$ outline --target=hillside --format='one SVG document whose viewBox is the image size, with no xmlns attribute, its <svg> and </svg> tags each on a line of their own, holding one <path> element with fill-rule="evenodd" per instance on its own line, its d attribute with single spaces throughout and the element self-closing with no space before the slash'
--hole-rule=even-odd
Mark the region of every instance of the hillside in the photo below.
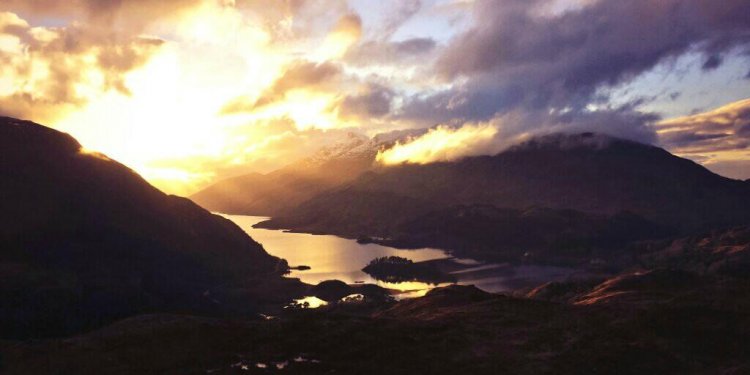
<svg viewBox="0 0 750 375">
<path fill-rule="evenodd" d="M 235 177 L 220 181 L 194 194 L 190 198 L 197 203 L 212 211 L 233 214 L 241 214 L 261 216 L 274 216 L 303 202 L 322 192 L 349 182 L 371 167 L 374 161 L 377 150 L 374 144 L 366 138 L 354 136 L 338 145 L 322 149 L 314 155 L 267 174 L 252 173 Z"/>
<path fill-rule="evenodd" d="M 461 207 L 480 205 L 495 210 L 505 209 L 526 210 L 533 208 L 576 211 L 580 215 L 595 215 L 602 220 L 619 215 L 628 215 L 654 229 L 631 233 L 631 240 L 657 237 L 662 234 L 678 234 L 750 222 L 750 188 L 743 182 L 722 177 L 691 161 L 677 157 L 660 148 L 595 134 L 585 133 L 570 135 L 557 134 L 533 139 L 494 156 L 472 157 L 458 161 L 422 165 L 406 164 L 378 168 L 365 173 L 349 184 L 319 195 L 258 226 L 269 228 L 281 228 L 314 233 L 331 233 L 350 237 L 367 236 L 392 239 L 394 243 L 407 243 L 411 246 L 441 246 L 454 249 L 477 242 L 475 232 L 451 239 L 458 244 L 434 243 L 439 237 L 430 233 L 445 233 L 445 226 Z M 465 226 L 473 228 L 485 227 L 489 233 L 499 227 L 487 227 L 487 220 L 474 215 L 478 219 Z M 493 246 L 510 238 L 497 238 L 486 245 Z"/>
<path fill-rule="evenodd" d="M 150 185 L 133 171 L 101 154 L 87 152 L 70 136 L 34 123 L 3 117 L 0 121 L 0 196 L 3 203 L 0 216 L 0 330 L 3 336 L 30 336 L 68 334 L 137 313 L 152 311 L 184 311 L 214 313 L 234 313 L 256 311 L 265 304 L 274 303 L 294 293 L 297 283 L 281 278 L 288 266 L 284 260 L 268 255 L 261 246 L 230 221 L 210 213 L 184 198 L 166 195 Z"/>
</svg>

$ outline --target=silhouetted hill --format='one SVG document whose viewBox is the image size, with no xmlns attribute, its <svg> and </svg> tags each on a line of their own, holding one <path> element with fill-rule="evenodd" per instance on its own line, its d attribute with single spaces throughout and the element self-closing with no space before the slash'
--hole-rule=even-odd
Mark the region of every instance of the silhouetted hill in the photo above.
<svg viewBox="0 0 750 375">
<path fill-rule="evenodd" d="M 476 243 L 483 237 L 495 236 L 506 229 L 491 223 L 494 214 L 470 222 L 462 218 L 464 228 L 475 228 L 463 235 L 456 233 L 455 220 L 457 207 L 482 205 L 499 209 L 525 210 L 532 208 L 567 210 L 606 218 L 627 213 L 640 228 L 652 227 L 630 233 L 630 237 L 646 238 L 665 233 L 683 233 L 750 222 L 750 189 L 746 183 L 722 177 L 691 161 L 677 157 L 660 148 L 590 133 L 570 135 L 557 134 L 533 139 L 494 156 L 471 157 L 459 161 L 420 165 L 408 164 L 378 168 L 365 173 L 346 186 L 323 193 L 259 226 L 319 233 L 331 233 L 355 238 L 363 235 L 386 238 L 414 246 L 427 245 L 438 246 L 437 239 L 453 233 L 451 248 L 472 247 L 479 245 L 495 246 L 495 242 Z M 528 238 L 544 229 L 521 230 Z M 527 228 L 534 223 L 522 221 L 511 225 Z M 478 236 L 475 229 L 481 227 L 487 230 L 486 236 Z M 571 221 L 560 216 L 560 225 Z M 545 228 L 553 224 L 546 220 Z"/>
<path fill-rule="evenodd" d="M 166 195 L 150 185 L 133 171 L 101 154 L 88 153 L 70 136 L 31 122 L 2 117 L 0 121 L 0 194 L 1 200 L 0 221 L 0 330 L 3 336 L 55 335 L 69 333 L 144 311 L 241 312 L 255 311 L 263 304 L 289 296 L 296 283 L 280 278 L 287 266 L 284 260 L 268 255 L 261 246 L 230 221 L 210 213 L 184 198 Z"/>
<path fill-rule="evenodd" d="M 487 205 L 456 206 L 431 212 L 402 223 L 387 241 L 378 241 L 400 247 L 436 247 L 450 249 L 466 257 L 498 261 L 518 261 L 578 265 L 582 262 L 604 262 L 621 264 L 630 262 L 629 256 L 618 251 L 632 242 L 649 238 L 664 238 L 674 233 L 670 230 L 629 212 L 622 212 L 612 215 L 590 214 L 575 210 L 563 209 L 532 208 L 523 210 L 511 209 L 502 209 Z"/>
<path fill-rule="evenodd" d="M 357 306 L 336 306 L 318 311 L 290 310 L 270 321 L 248 320 L 219 320 L 176 315 L 149 315 L 127 319 L 97 331 L 65 340 L 50 340 L 31 342 L 0 343 L 6 374 L 46 374 L 64 369 L 77 374 L 208 373 L 369 374 L 745 374 L 750 368 L 750 327 L 747 322 L 749 284 L 732 280 L 718 280 L 669 270 L 627 275 L 608 280 L 573 297 L 574 303 L 559 303 L 489 294 L 470 286 L 453 286 L 431 290 L 423 297 L 386 304 L 367 314 Z"/>
</svg>

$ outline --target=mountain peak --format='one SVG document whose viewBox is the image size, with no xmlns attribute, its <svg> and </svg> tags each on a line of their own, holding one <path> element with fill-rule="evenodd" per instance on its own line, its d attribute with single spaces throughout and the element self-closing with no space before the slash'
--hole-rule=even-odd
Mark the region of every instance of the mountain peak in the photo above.
<svg viewBox="0 0 750 375">
<path fill-rule="evenodd" d="M 74 138 L 69 135 L 33 122 L 7 117 L 0 116 L 0 146 L 5 150 L 9 152 L 18 148 L 29 149 L 42 150 L 47 153 L 53 153 L 57 152 L 68 153 L 78 152 L 82 147 Z"/>
</svg>

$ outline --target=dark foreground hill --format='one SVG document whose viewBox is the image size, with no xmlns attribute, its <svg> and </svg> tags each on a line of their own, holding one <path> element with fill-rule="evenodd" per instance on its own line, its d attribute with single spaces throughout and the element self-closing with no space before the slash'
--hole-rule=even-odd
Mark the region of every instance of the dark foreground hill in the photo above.
<svg viewBox="0 0 750 375">
<path fill-rule="evenodd" d="M 3 117 L 0 121 L 0 322 L 2 337 L 55 335 L 75 332 L 138 313 L 153 311 L 228 313 L 256 311 L 264 305 L 287 298 L 296 287 L 294 282 L 281 277 L 288 267 L 285 261 L 268 255 L 261 246 L 230 221 L 210 213 L 184 198 L 166 195 L 150 185 L 133 171 L 101 154 L 88 153 L 70 136 L 34 123 Z"/>
<path fill-rule="evenodd" d="M 590 133 L 569 135 L 560 134 L 536 138 L 494 156 L 472 157 L 458 161 L 421 165 L 407 164 L 378 168 L 365 173 L 349 184 L 324 192 L 258 226 L 268 228 L 281 228 L 314 233 L 330 233 L 354 238 L 371 237 L 390 244 L 408 246 L 436 246 L 458 251 L 476 253 L 485 258 L 513 256 L 531 249 L 538 253 L 566 247 L 588 251 L 602 244 L 620 245 L 625 242 L 750 223 L 750 187 L 744 182 L 722 177 L 691 161 L 677 157 L 660 148 Z"/>
<path fill-rule="evenodd" d="M 221 320 L 172 315 L 150 315 L 129 319 L 89 334 L 67 339 L 18 343 L 0 342 L 0 351 L 7 374 L 45 374 L 49 373 L 110 374 L 152 373 L 169 374 L 239 374 L 244 373 L 313 374 L 669 374 L 746 374 L 750 369 L 750 336 L 747 297 L 750 290 L 746 281 L 717 279 L 674 271 L 655 271 L 629 275 L 596 285 L 580 292 L 573 304 L 487 294 L 472 287 L 451 287 L 433 290 L 425 297 L 383 305 L 363 311 L 356 302 L 319 311 L 290 311 L 269 320 Z"/>
</svg>

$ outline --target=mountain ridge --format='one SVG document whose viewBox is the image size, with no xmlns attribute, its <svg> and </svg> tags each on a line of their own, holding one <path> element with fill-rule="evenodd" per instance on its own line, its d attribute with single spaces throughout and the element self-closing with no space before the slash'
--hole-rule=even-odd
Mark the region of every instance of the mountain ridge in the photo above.
<svg viewBox="0 0 750 375">
<path fill-rule="evenodd" d="M 389 244 L 410 243 L 410 247 L 436 245 L 414 241 L 415 237 L 429 238 L 426 232 L 410 236 L 405 225 L 433 212 L 461 206 L 485 205 L 500 209 L 526 210 L 533 207 L 556 210 L 573 210 L 584 214 L 611 217 L 627 212 L 677 235 L 699 230 L 724 227 L 750 222 L 750 190 L 746 183 L 717 175 L 690 160 L 679 158 L 658 147 L 615 138 L 583 133 L 574 135 L 553 135 L 531 140 L 493 156 L 468 157 L 457 161 L 426 164 L 403 164 L 392 166 L 379 166 L 365 172 L 349 183 L 321 194 L 258 225 L 259 227 L 341 235 L 352 239 L 363 236 L 390 238 Z M 449 219 L 432 219 L 437 224 Z"/>
<path fill-rule="evenodd" d="M 0 276 L 3 282 L 0 288 L 0 319 L 3 335 L 54 335 L 70 333 L 144 311 L 189 311 L 209 313 L 234 313 L 256 311 L 265 305 L 292 295 L 296 287 L 294 281 L 281 278 L 288 267 L 284 260 L 271 256 L 256 242 L 232 222 L 209 212 L 185 198 L 166 195 L 152 186 L 130 169 L 100 154 L 88 152 L 71 136 L 31 122 L 4 117 L 0 121 L 0 196 L 4 203 L 0 215 Z"/>
</svg>

